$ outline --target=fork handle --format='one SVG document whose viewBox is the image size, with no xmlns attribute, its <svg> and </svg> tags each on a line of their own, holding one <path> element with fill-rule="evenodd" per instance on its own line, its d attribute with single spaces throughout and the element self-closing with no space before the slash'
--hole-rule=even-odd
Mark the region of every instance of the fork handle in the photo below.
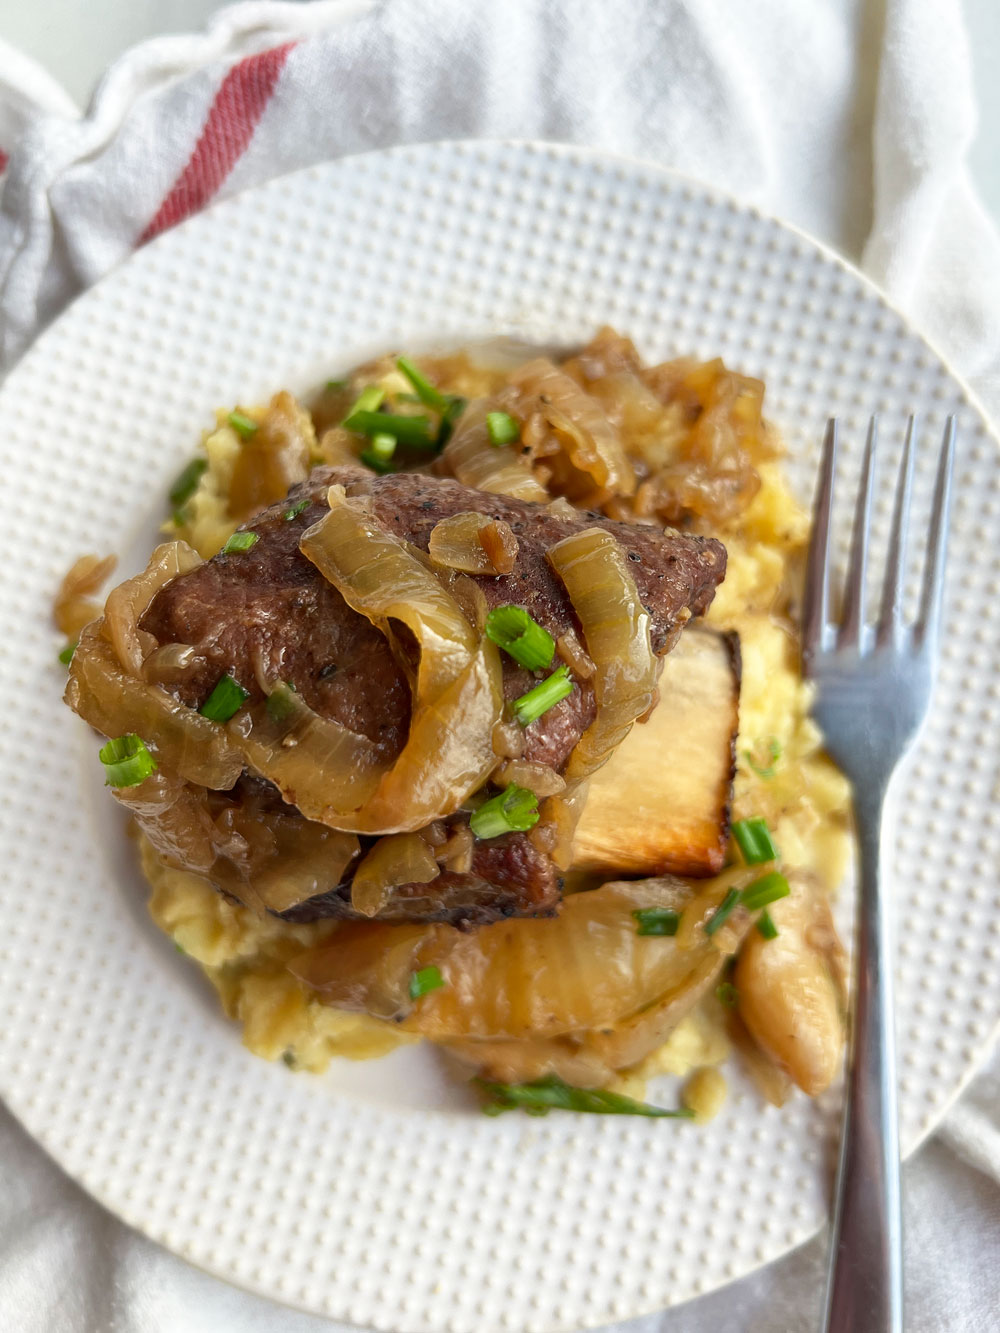
<svg viewBox="0 0 1000 1333">
<path fill-rule="evenodd" d="M 860 871 L 857 930 L 854 957 L 854 999 L 850 1067 L 844 1114 L 824 1323 L 826 1333 L 902 1333 L 902 1237 L 892 992 L 892 959 L 888 908 L 881 883 L 882 821 L 887 783 L 869 792 L 855 791 Z"/>
</svg>

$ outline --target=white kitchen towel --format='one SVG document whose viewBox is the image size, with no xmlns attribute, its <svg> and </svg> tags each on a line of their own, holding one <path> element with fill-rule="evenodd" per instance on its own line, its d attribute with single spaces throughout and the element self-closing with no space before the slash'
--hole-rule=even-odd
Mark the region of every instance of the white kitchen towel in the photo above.
<svg viewBox="0 0 1000 1333">
<path fill-rule="evenodd" d="M 861 264 L 965 374 L 995 417 L 1000 416 L 1000 243 L 970 184 L 964 162 L 976 119 L 960 0 L 627 0 L 323 0 L 312 4 L 245 3 L 220 12 L 204 34 L 154 39 L 131 51 L 110 69 L 82 118 L 42 72 L 0 45 L 0 49 L 0 371 L 4 370 L 66 302 L 156 234 L 213 201 L 301 165 L 389 144 L 453 137 L 532 137 L 587 143 L 661 162 L 724 187 L 802 226 Z M 0 1329 L 33 1333 L 332 1333 L 330 1322 L 279 1308 L 206 1277 L 116 1222 L 63 1177 L 5 1112 L 0 1112 Z M 996 1330 L 1000 1299 L 1000 1065 L 994 1060 L 906 1172 L 908 1330 Z M 629 1324 L 630 1333 L 793 1332 L 815 1328 L 822 1282 L 823 1243 L 815 1242 L 770 1268 L 686 1307 Z"/>
</svg>

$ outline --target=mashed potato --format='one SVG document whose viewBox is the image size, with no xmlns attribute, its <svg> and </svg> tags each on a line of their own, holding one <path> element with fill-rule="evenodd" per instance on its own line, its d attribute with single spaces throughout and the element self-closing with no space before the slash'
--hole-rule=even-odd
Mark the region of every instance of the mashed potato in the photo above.
<svg viewBox="0 0 1000 1333">
<path fill-rule="evenodd" d="M 789 613 L 808 534 L 808 518 L 785 486 L 778 461 L 759 463 L 760 489 L 740 515 L 712 529 L 729 549 L 728 573 L 708 614 L 709 624 L 739 633 L 743 660 L 738 769 L 734 789 L 734 819 L 763 814 L 771 828 L 786 868 L 811 872 L 832 892 L 843 876 L 849 851 L 849 786 L 822 751 L 820 733 L 809 717 L 810 691 L 799 675 L 797 639 Z M 149 908 L 155 921 L 202 968 L 218 992 L 226 1013 L 243 1024 L 243 1041 L 255 1053 L 267 1059 L 285 1058 L 292 1067 L 320 1072 L 334 1055 L 358 1059 L 382 1055 L 410 1038 L 389 1023 L 325 1006 L 287 971 L 285 963 L 295 953 L 329 937 L 336 924 L 291 925 L 229 903 L 200 878 L 164 866 L 147 842 L 139 839 L 143 868 L 153 890 Z M 204 442 L 208 466 L 172 534 L 185 537 L 206 559 L 216 553 L 236 526 L 227 509 L 227 492 L 241 439 L 222 413 Z M 681 1076 L 723 1062 L 730 1052 L 724 1007 L 713 996 L 684 1018 L 664 1045 L 619 1079 L 618 1088 L 640 1096 L 647 1079 L 663 1072 Z M 468 395 L 495 388 L 496 374 L 474 369 L 463 357 L 436 363 L 441 387 Z M 694 1084 L 708 1115 L 718 1108 L 725 1089 L 716 1078 Z M 394 373 L 387 361 L 352 381 L 351 390 Z M 330 457 L 330 449 L 344 447 L 329 435 L 314 444 L 313 462 Z M 322 403 L 314 416 L 322 425 Z"/>
</svg>

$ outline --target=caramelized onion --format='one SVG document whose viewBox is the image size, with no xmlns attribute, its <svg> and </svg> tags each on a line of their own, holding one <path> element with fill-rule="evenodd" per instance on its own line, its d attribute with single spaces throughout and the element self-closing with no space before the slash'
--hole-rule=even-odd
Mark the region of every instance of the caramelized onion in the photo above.
<svg viewBox="0 0 1000 1333">
<path fill-rule="evenodd" d="M 201 557 L 185 541 L 174 541 L 161 544 L 153 552 L 145 570 L 114 588 L 107 598 L 103 622 L 105 636 L 111 643 L 121 666 L 133 676 L 141 676 L 144 659 L 157 647 L 154 636 L 139 629 L 138 622 L 160 589 L 178 575 L 186 573 L 202 563 Z"/>
<path fill-rule="evenodd" d="M 485 575 L 506 574 L 513 570 L 518 548 L 517 540 L 507 522 L 493 520 L 487 515 L 466 510 L 440 520 L 431 530 L 428 549 L 431 560 L 437 565 L 470 574 Z"/>
<path fill-rule="evenodd" d="M 630 495 L 635 491 L 636 479 L 618 432 L 597 402 L 564 371 L 542 357 L 519 367 L 509 378 L 517 397 L 508 402 L 504 394 L 504 406 L 525 424 L 524 439 L 553 470 L 552 488 L 584 507 L 594 507 L 617 495 Z M 547 442 L 547 437 L 553 437 L 558 451 L 554 452 Z"/>
<path fill-rule="evenodd" d="M 475 840 L 470 827 L 464 823 L 458 825 L 444 844 L 436 852 L 437 857 L 444 869 L 457 874 L 467 874 L 472 868 Z"/>
<path fill-rule="evenodd" d="M 685 997 L 693 1002 L 725 962 L 704 932 L 692 948 L 681 949 L 672 938 L 638 936 L 633 910 L 660 906 L 683 911 L 693 891 L 680 880 L 662 879 L 614 883 L 564 899 L 556 919 L 503 921 L 465 934 L 443 926 L 400 926 L 346 923 L 329 942 L 293 960 L 291 969 L 332 1004 L 384 1014 L 388 996 L 391 1015 L 406 1012 L 409 975 L 421 967 L 438 966 L 447 984 L 423 998 L 404 1021 L 403 1028 L 436 1040 L 549 1038 L 574 1033 L 582 1043 L 589 1035 L 626 1025 L 628 1055 L 637 1048 L 630 1021 L 656 1006 L 666 1008 L 673 1023 L 683 1015 Z M 658 1024 L 655 1036 L 662 1042 L 666 1034 Z"/>
<path fill-rule="evenodd" d="M 241 521 L 255 511 L 284 498 L 291 487 L 307 477 L 315 441 L 315 433 L 310 416 L 287 391 L 277 393 L 258 422 L 257 429 L 243 438 L 234 464 L 228 495 L 230 517 Z"/>
<path fill-rule="evenodd" d="M 569 784 L 588 776 L 604 763 L 634 724 L 651 706 L 659 668 L 650 643 L 650 618 L 640 599 L 621 548 L 611 533 L 592 527 L 564 539 L 548 550 L 547 558 L 567 590 L 583 630 L 587 650 L 595 665 L 593 684 L 597 701 L 597 716 L 575 747 L 564 774 Z"/>
<path fill-rule="evenodd" d="M 556 648 L 559 655 L 577 677 L 584 680 L 590 680 L 595 673 L 596 668 L 592 659 L 582 646 L 574 629 L 569 629 L 556 640 Z"/>
<path fill-rule="evenodd" d="M 234 803 L 158 770 L 138 786 L 115 791 L 116 799 L 130 810 L 159 857 L 169 866 L 200 875 L 252 908 L 281 912 L 337 886 L 358 848 L 357 838 L 302 819 L 295 812 L 264 804 L 242 791 L 240 801 Z"/>
<path fill-rule="evenodd" d="M 565 780 L 552 768 L 547 765 L 518 759 L 512 759 L 503 765 L 494 778 L 497 784 L 502 787 L 512 784 L 526 788 L 539 797 L 553 796 L 563 791 L 566 786 Z"/>
<path fill-rule="evenodd" d="M 271 701 L 239 711 L 226 726 L 234 746 L 238 748 L 248 765 L 277 786 L 286 801 L 296 806 L 309 819 L 335 827 L 333 813 L 357 809 L 374 793 L 383 771 L 378 750 L 367 737 L 313 711 L 298 694 L 281 685 L 271 697 Z"/>
<path fill-rule="evenodd" d="M 343 800 L 343 760 L 315 745 L 308 729 L 297 740 L 300 779 L 292 792 L 282 780 L 273 753 L 259 753 L 254 765 L 309 817 L 347 831 L 378 834 L 412 831 L 454 811 L 483 783 L 497 763 L 491 744 L 492 730 L 502 711 L 501 668 L 496 647 L 475 632 L 456 601 L 406 543 L 378 527 L 362 503 L 347 498 L 342 487 L 330 487 L 328 513 L 302 536 L 300 548 L 352 607 L 386 633 L 396 621 L 410 629 L 420 648 L 410 732 L 402 754 L 389 769 L 381 772 L 375 789 L 359 802 Z"/>
<path fill-rule="evenodd" d="M 418 833 L 411 832 L 380 838 L 361 862 L 353 878 L 351 890 L 351 906 L 364 916 L 375 916 L 391 898 L 393 889 L 399 886 L 414 883 L 425 884 L 438 877 L 440 869 L 430 847 Z"/>
<path fill-rule="evenodd" d="M 487 400 L 481 400 L 468 405 L 443 453 L 443 458 L 457 479 L 464 484 L 489 493 L 502 494 L 529 501 L 544 502 L 550 498 L 546 489 L 534 476 L 529 464 L 514 446 L 496 447 L 491 442 L 485 417 L 493 405 Z"/>
<path fill-rule="evenodd" d="M 198 785 L 227 790 L 234 785 L 243 767 L 243 759 L 231 743 L 225 729 L 191 709 L 160 688 L 125 671 L 108 640 L 102 635 L 103 621 L 97 621 L 85 629 L 71 663 L 65 701 L 93 727 L 111 737 L 134 732 L 143 738 L 161 766 Z"/>
<path fill-rule="evenodd" d="M 86 624 L 100 614 L 100 605 L 90 597 L 108 577 L 117 564 L 117 557 L 112 555 L 102 558 L 95 555 L 85 555 L 78 559 L 63 578 L 54 602 L 53 615 L 57 628 L 70 639 L 76 637 Z"/>
</svg>

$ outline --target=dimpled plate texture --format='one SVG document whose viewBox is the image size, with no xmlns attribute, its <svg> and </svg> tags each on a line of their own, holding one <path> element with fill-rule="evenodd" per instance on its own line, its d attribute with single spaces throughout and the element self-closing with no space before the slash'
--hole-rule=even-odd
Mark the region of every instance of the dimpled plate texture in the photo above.
<svg viewBox="0 0 1000 1333">
<path fill-rule="evenodd" d="M 121 550 L 126 574 L 144 562 L 170 481 L 219 406 L 259 401 L 283 385 L 305 391 L 380 349 L 422 350 L 500 335 L 573 345 L 607 321 L 632 335 L 646 356 L 716 356 L 767 383 L 767 410 L 788 440 L 795 483 L 808 496 L 826 416 L 844 418 L 845 473 L 856 471 L 868 414 L 880 412 L 887 457 L 897 456 L 907 412 L 922 414 L 927 445 L 917 466 L 918 529 L 927 506 L 935 448 L 948 412 L 961 418 L 948 626 L 935 712 L 900 793 L 898 1010 L 903 1145 L 912 1152 L 988 1051 L 1000 1010 L 1000 816 L 998 812 L 1000 609 L 1000 469 L 996 444 L 959 382 L 873 288 L 808 238 L 663 170 L 574 149 L 518 144 L 437 145 L 384 152 L 303 171 L 221 205 L 152 244 L 78 301 L 34 346 L 0 392 L 4 453 L 0 788 L 0 1067 L 3 1093 L 13 1110 L 67 1172 L 122 1218 L 194 1263 L 265 1295 L 361 1325 L 410 1333 L 576 1330 L 675 1304 L 766 1263 L 814 1233 L 826 1217 L 839 1095 L 769 1107 L 734 1073 L 729 1103 L 711 1125 L 565 1115 L 487 1119 L 427 1049 L 407 1048 L 380 1062 L 337 1065 L 318 1079 L 252 1058 L 193 967 L 149 924 L 130 848 L 100 783 L 96 741 L 64 707 L 49 605 L 60 575 L 81 552 Z M 889 477 L 877 519 L 886 535 Z M 667 1083 L 652 1090 L 669 1105 L 678 1093 Z"/>
</svg>

